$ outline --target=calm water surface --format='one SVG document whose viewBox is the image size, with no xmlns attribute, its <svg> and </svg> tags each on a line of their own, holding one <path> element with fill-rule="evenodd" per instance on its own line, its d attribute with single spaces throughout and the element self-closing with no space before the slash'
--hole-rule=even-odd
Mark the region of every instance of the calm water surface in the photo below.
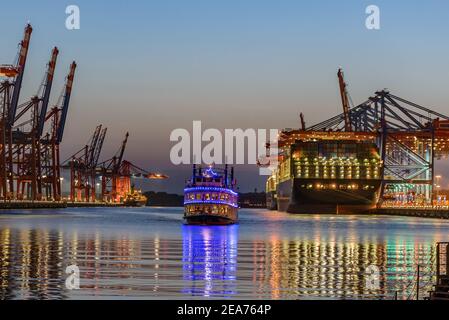
<svg viewBox="0 0 449 320">
<path fill-rule="evenodd" d="M 416 266 L 422 265 L 421 296 L 431 289 L 434 271 L 435 242 L 449 240 L 449 222 L 416 218 L 373 216 L 323 216 L 315 215 L 297 216 L 263 210 L 240 210 L 240 225 L 221 227 L 196 227 L 182 225 L 182 208 L 73 208 L 65 210 L 3 211 L 0 215 L 0 299 L 224 299 L 228 298 L 277 299 L 392 299 L 396 290 L 400 298 L 406 299 L 415 292 Z M 80 290 L 66 290 L 66 267 L 74 264 L 80 268 Z M 366 267 L 376 265 L 380 269 L 379 288 L 374 290 L 366 286 L 367 278 Z"/>
</svg>

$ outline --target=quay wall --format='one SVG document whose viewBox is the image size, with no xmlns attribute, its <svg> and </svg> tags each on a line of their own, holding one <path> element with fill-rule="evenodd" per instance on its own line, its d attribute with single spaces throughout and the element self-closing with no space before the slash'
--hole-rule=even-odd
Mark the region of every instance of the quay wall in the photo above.
<svg viewBox="0 0 449 320">
<path fill-rule="evenodd" d="M 426 218 L 445 219 L 449 219 L 449 210 L 431 209 L 407 208 L 380 208 L 370 211 L 371 214 L 391 215 L 398 216 L 402 216 L 419 217 Z"/>
<path fill-rule="evenodd" d="M 51 209 L 66 208 L 67 204 L 64 202 L 60 202 L 38 201 L 3 201 L 1 202 L 0 203 L 0 209 Z"/>
<path fill-rule="evenodd" d="M 67 202 L 59 201 L 61 202 L 53 201 L 0 201 L 0 210 L 25 209 L 58 209 L 72 207 L 120 207 L 124 204 L 116 204 L 96 202 L 87 203 L 83 202 Z"/>
</svg>

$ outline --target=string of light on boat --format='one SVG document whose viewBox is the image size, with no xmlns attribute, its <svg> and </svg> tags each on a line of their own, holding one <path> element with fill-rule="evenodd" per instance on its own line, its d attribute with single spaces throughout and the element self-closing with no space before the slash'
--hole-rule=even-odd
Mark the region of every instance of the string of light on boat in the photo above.
<svg viewBox="0 0 449 320">
<path fill-rule="evenodd" d="M 216 187 L 194 187 L 192 188 L 188 188 L 184 189 L 185 194 L 186 193 L 191 192 L 201 191 L 220 192 L 230 193 L 231 195 L 238 196 L 238 193 L 235 192 L 229 189 Z"/>
<path fill-rule="evenodd" d="M 200 200 L 202 201 L 196 200 L 188 200 L 184 202 L 184 205 L 195 204 L 199 204 L 197 205 L 204 204 L 211 204 L 224 205 L 228 205 L 235 208 L 239 208 L 237 204 L 224 201 L 216 200 Z"/>
</svg>

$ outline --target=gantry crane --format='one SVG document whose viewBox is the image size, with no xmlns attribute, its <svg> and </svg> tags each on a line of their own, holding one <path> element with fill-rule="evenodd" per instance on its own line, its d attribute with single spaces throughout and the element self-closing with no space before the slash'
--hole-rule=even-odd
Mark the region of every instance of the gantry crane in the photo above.
<svg viewBox="0 0 449 320">
<path fill-rule="evenodd" d="M 126 135 L 119 150 L 112 158 L 101 163 L 101 169 L 100 173 L 102 178 L 102 197 L 103 201 L 117 203 L 121 203 L 132 190 L 131 178 L 142 178 L 156 180 L 168 179 L 168 176 L 158 173 L 150 172 L 135 165 L 129 161 L 123 159 L 124 154 L 128 139 L 130 133 L 126 133 Z"/>
<path fill-rule="evenodd" d="M 349 104 L 349 98 L 341 69 L 338 73 L 345 112 L 307 128 L 306 132 L 290 132 L 279 142 L 279 146 L 287 146 L 293 142 L 302 139 L 369 141 L 375 142 L 381 161 L 379 176 L 382 181 L 378 206 L 382 205 L 384 200 L 389 201 L 400 193 L 412 195 L 413 202 L 422 205 L 431 205 L 436 201 L 434 189 L 435 179 L 435 160 L 449 156 L 449 116 L 395 95 L 385 89 L 377 92 L 364 102 L 350 109 L 350 113 L 348 116 Z M 354 132 L 344 132 L 349 128 Z"/>
<path fill-rule="evenodd" d="M 94 189 L 96 186 L 98 167 L 99 158 L 101 153 L 104 141 L 106 136 L 107 130 L 107 128 L 103 128 L 101 132 L 95 148 L 94 150 L 93 157 L 91 164 L 92 170 L 91 174 L 92 176 L 92 180 L 94 183 Z M 96 202 L 96 193 L 95 190 L 92 194 L 92 200 Z"/>
<path fill-rule="evenodd" d="M 100 202 L 121 203 L 131 190 L 131 178 L 142 178 L 158 180 L 169 178 L 165 175 L 147 171 L 123 159 L 128 140 L 129 134 L 127 133 L 119 149 L 113 157 L 100 163 L 98 162 L 106 135 L 108 129 L 99 124 L 96 128 L 88 144 L 68 159 L 64 161 L 62 167 L 70 169 L 70 201 L 75 202 L 96 202 L 96 187 L 99 183 L 97 181 L 101 180 L 101 197 Z"/>
<path fill-rule="evenodd" d="M 121 166 L 128 139 L 129 133 L 127 132 L 123 141 L 118 151 L 113 157 L 108 160 L 104 161 L 100 164 L 101 170 L 101 180 L 102 200 L 104 201 L 117 203 L 121 201 L 120 199 L 120 195 L 123 188 L 122 180 L 120 177 L 119 170 Z"/>
<path fill-rule="evenodd" d="M 104 141 L 106 136 L 107 130 L 107 128 L 103 128 L 100 134 L 94 153 L 93 157 L 92 166 L 96 168 L 98 164 L 99 159 L 102 149 Z"/>
<path fill-rule="evenodd" d="M 102 129 L 102 125 L 98 125 L 95 129 L 94 133 L 90 139 L 89 143 L 65 161 L 63 162 L 62 167 L 70 169 L 70 201 L 75 202 L 96 202 L 96 174 L 98 161 L 106 134 L 107 128 Z"/>
<path fill-rule="evenodd" d="M 63 136 L 71 95 L 76 66 L 75 61 L 71 64 L 63 92 L 55 106 L 48 111 L 49 102 L 53 83 L 57 59 L 59 52 L 58 48 L 53 48 L 44 79 L 36 95 L 27 102 L 19 104 L 20 97 L 31 37 L 33 30 L 29 23 L 25 28 L 23 39 L 20 43 L 18 57 L 14 65 L 4 64 L 0 65 L 0 76 L 2 80 L 0 86 L 0 199 L 5 201 L 14 200 L 61 200 L 61 180 L 59 148 Z"/>
<path fill-rule="evenodd" d="M 53 81 L 57 58 L 59 50 L 55 47 L 52 51 L 50 60 L 48 64 L 45 79 L 37 95 L 32 97 L 29 101 L 17 107 L 18 112 L 14 118 L 14 131 L 12 132 L 13 148 L 13 162 L 15 165 L 14 178 L 16 181 L 17 199 L 22 199 L 26 198 L 32 200 L 42 200 L 42 164 L 40 140 L 44 126 Z M 30 119 L 18 124 L 15 123 L 21 119 L 27 114 L 29 114 Z"/>
<path fill-rule="evenodd" d="M 88 160 L 87 158 L 88 167 L 90 170 L 90 181 L 91 181 L 89 185 L 91 189 L 89 196 L 91 202 L 96 202 L 96 189 L 97 168 L 99 159 L 108 128 L 102 128 L 100 125 L 100 130 L 95 132 L 91 145 L 88 150 Z"/>
<path fill-rule="evenodd" d="M 45 118 L 45 122 L 51 121 L 50 130 L 41 140 L 42 156 L 42 182 L 44 186 L 43 188 L 47 199 L 59 201 L 61 200 L 61 181 L 60 158 L 60 145 L 63 135 L 70 102 L 71 95 L 76 67 L 77 67 L 76 62 L 72 62 L 65 84 L 63 91 L 57 103 L 47 114 Z"/>
<path fill-rule="evenodd" d="M 60 155 L 59 147 L 63 137 L 76 67 L 75 61 L 71 64 L 63 92 L 55 106 L 49 110 L 48 109 L 59 49 L 53 47 L 43 83 L 35 96 L 25 103 L 19 104 L 20 96 L 33 28 L 28 24 L 25 28 L 23 39 L 20 44 L 17 61 L 14 65 L 0 64 L 0 76 L 3 80 L 0 84 L 0 199 L 5 201 L 12 200 L 47 200 L 58 201 L 62 199 Z M 122 201 L 123 194 L 129 191 L 131 178 L 142 177 L 152 179 L 166 179 L 164 175 L 146 171 L 123 159 L 128 137 L 128 133 L 117 154 L 111 159 L 103 162 L 100 167 L 98 162 L 107 130 L 100 125 L 96 129 L 88 145 L 75 154 L 65 163 L 70 164 L 71 172 L 71 201 L 96 201 L 96 180 L 101 173 L 103 199 L 109 197 L 112 202 Z M 106 188 L 111 188 L 110 193 Z"/>
<path fill-rule="evenodd" d="M 150 172 L 126 160 L 123 160 L 118 172 L 121 180 L 121 184 L 120 197 L 123 198 L 132 191 L 132 186 L 131 179 L 135 178 L 139 178 L 155 180 L 163 180 L 168 179 L 168 176 L 163 174 L 154 172 Z"/>
<path fill-rule="evenodd" d="M 0 199 L 6 201 L 15 197 L 14 191 L 13 172 L 13 149 L 12 128 L 19 99 L 30 43 L 33 28 L 29 24 L 25 27 L 23 39 L 20 44 L 17 62 L 14 66 L 8 65 L 4 65 L 0 67 L 0 76 L 15 78 L 11 80 L 9 79 L 2 82 L 0 86 L 1 101 L 0 105 L 1 109 L 0 129 Z"/>
</svg>

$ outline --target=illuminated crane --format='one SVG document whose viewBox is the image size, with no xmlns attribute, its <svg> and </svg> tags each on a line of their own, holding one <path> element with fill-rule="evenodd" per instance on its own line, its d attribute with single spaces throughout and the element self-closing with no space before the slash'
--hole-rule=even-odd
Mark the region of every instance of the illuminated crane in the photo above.
<svg viewBox="0 0 449 320">
<path fill-rule="evenodd" d="M 132 190 L 131 179 L 136 178 L 142 178 L 154 180 L 163 180 L 168 178 L 168 176 L 158 173 L 150 172 L 135 165 L 127 160 L 123 160 L 123 158 L 129 135 L 128 132 L 118 152 L 110 159 L 101 163 L 102 191 L 102 197 L 103 201 L 118 203 L 122 203 L 126 197 L 126 196 L 130 194 Z"/>
<path fill-rule="evenodd" d="M 95 189 L 96 185 L 96 180 L 97 164 L 107 129 L 106 128 L 102 129 L 102 125 L 98 125 L 95 129 L 94 133 L 91 138 L 89 143 L 61 164 L 65 168 L 70 168 L 70 201 L 75 202 L 75 201 L 94 202 L 96 199 Z"/>
<path fill-rule="evenodd" d="M 45 79 L 40 91 L 41 93 L 31 98 L 31 100 L 17 107 L 20 111 L 14 118 L 14 131 L 12 132 L 13 148 L 13 161 L 16 165 L 16 170 L 14 174 L 14 178 L 17 182 L 17 197 L 22 200 L 27 192 L 27 198 L 34 200 L 42 200 L 42 181 L 41 150 L 40 141 L 45 120 L 53 81 L 57 58 L 59 50 L 55 47 L 52 51 L 50 60 L 48 64 Z M 31 117 L 22 123 L 16 125 L 15 123 L 27 114 Z"/>
<path fill-rule="evenodd" d="M 8 65 L 0 65 L 0 76 L 3 77 L 15 78 L 13 80 L 7 79 L 0 84 L 0 105 L 1 109 L 0 130 L 0 160 L 0 198 L 6 201 L 15 197 L 13 177 L 13 153 L 12 128 L 18 103 L 24 74 L 30 42 L 32 31 L 32 27 L 28 24 L 25 28 L 23 39 L 20 43 L 20 47 L 17 62 L 14 66 Z"/>
<path fill-rule="evenodd" d="M 120 195 L 122 187 L 122 182 L 120 178 L 119 171 L 122 162 L 128 139 L 129 133 L 127 132 L 121 146 L 118 151 L 111 159 L 104 161 L 100 164 L 101 168 L 102 201 L 120 202 Z"/>
</svg>

